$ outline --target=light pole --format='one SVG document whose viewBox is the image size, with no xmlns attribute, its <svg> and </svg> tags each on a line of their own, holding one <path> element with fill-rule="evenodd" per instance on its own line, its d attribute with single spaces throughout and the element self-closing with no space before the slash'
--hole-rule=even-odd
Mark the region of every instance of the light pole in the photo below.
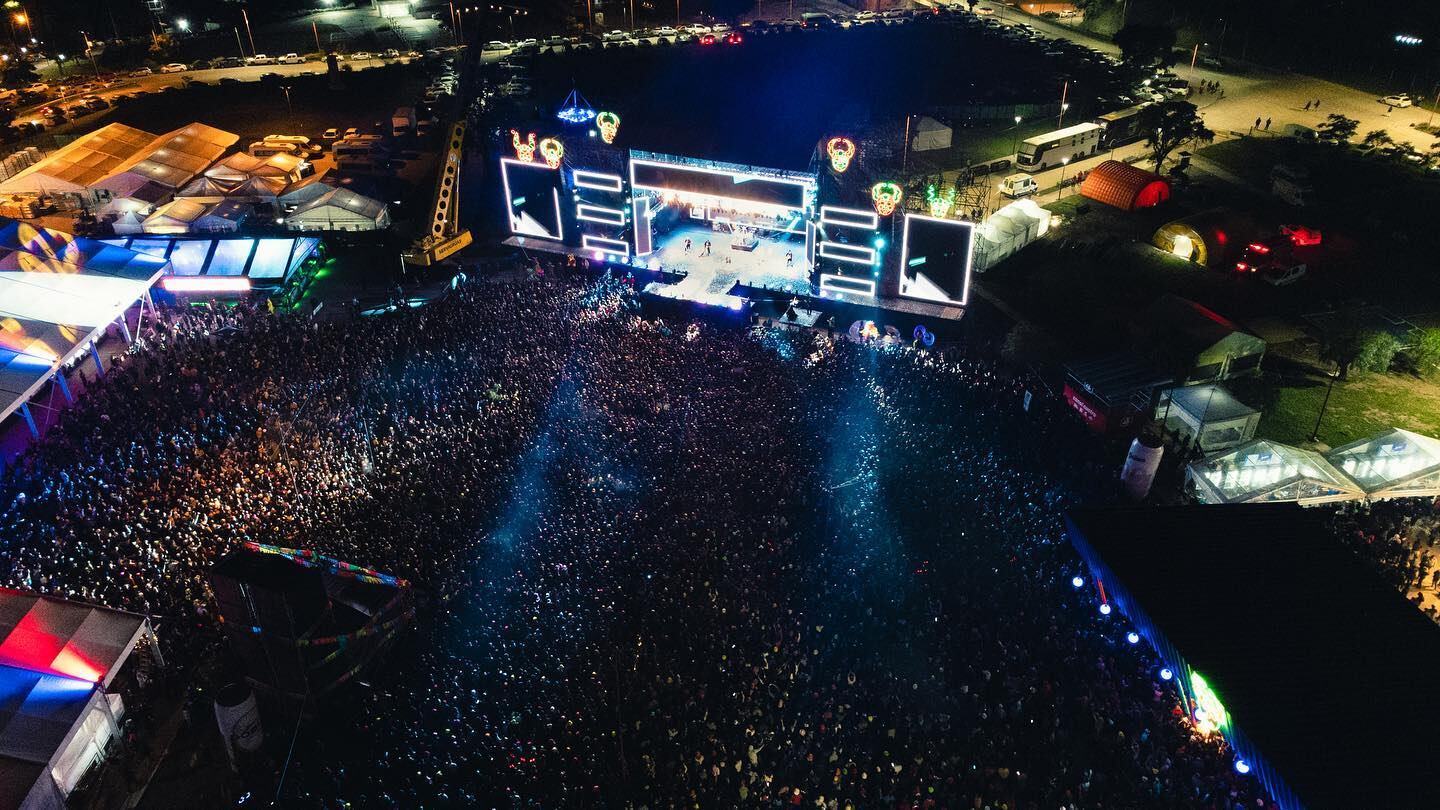
<svg viewBox="0 0 1440 810">
<path fill-rule="evenodd" d="M 293 120 L 293 107 L 291 101 L 291 87 L 288 85 L 280 85 L 285 97 L 287 104 L 287 123 L 292 122 Z"/>
<path fill-rule="evenodd" d="M 1065 175 L 1065 170 L 1071 158 L 1067 156 L 1061 158 L 1062 169 L 1059 183 L 1057 187 L 1056 199 L 1057 203 L 1060 198 L 1063 187 Z"/>
<path fill-rule="evenodd" d="M 1012 150 L 1018 157 L 1018 133 L 1019 127 L 1022 121 L 1022 116 L 1017 115 L 1014 116 L 1015 130 L 1012 139 Z"/>
<path fill-rule="evenodd" d="M 1068 80 L 1066 80 L 1062 87 L 1062 95 L 1060 109 L 1060 113 L 1057 120 L 1057 129 L 1063 129 L 1063 118 L 1065 113 L 1068 109 Z"/>
<path fill-rule="evenodd" d="M 1339 377 L 1338 369 L 1334 372 L 1328 373 L 1329 379 L 1325 395 L 1310 439 L 1311 442 L 1319 442 L 1318 431 L 1328 404 L 1329 399 L 1336 379 Z"/>
<path fill-rule="evenodd" d="M 23 12 L 19 12 L 14 15 L 14 19 L 17 24 L 24 25 L 31 40 L 34 41 L 33 27 L 30 19 L 27 13 Z"/>
<path fill-rule="evenodd" d="M 242 7 L 242 17 L 246 30 L 247 37 L 249 41 L 250 48 L 252 55 L 258 54 L 253 37 L 253 33 L 246 9 Z"/>
<path fill-rule="evenodd" d="M 57 54 L 56 59 L 59 69 L 61 79 L 65 78 L 65 70 L 64 68 L 65 54 Z"/>
</svg>

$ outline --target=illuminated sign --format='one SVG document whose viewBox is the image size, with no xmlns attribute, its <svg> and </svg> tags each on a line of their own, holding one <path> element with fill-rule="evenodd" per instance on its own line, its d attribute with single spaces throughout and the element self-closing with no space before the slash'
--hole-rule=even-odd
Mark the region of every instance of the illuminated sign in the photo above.
<svg viewBox="0 0 1440 810">
<path fill-rule="evenodd" d="M 528 134 L 528 141 L 522 141 L 520 134 L 517 130 L 511 128 L 512 144 L 518 160 L 526 162 L 533 161 L 536 148 L 536 135 L 532 132 Z"/>
<path fill-rule="evenodd" d="M 879 217 L 874 211 L 822 205 L 820 211 L 820 221 L 822 225 L 832 225 L 873 230 L 879 227 Z"/>
<path fill-rule="evenodd" d="M 585 234 L 581 237 L 582 248 L 617 254 L 625 257 L 629 256 L 629 244 L 624 241 Z"/>
<path fill-rule="evenodd" d="M 934 184 L 930 184 L 926 190 L 926 201 L 931 215 L 938 218 L 944 218 L 948 216 L 952 208 L 957 195 L 957 189 L 953 187 L 939 192 Z"/>
<path fill-rule="evenodd" d="M 819 274 L 821 294 L 846 294 L 873 297 L 876 291 L 876 284 L 873 280 L 829 274 Z"/>
<path fill-rule="evenodd" d="M 884 217 L 893 213 L 903 198 L 903 189 L 897 184 L 890 182 L 881 182 L 874 185 L 871 190 L 871 194 L 875 209 L 878 215 Z"/>
<path fill-rule="evenodd" d="M 829 140 L 826 147 L 832 170 L 838 174 L 846 171 L 857 152 L 857 148 L 854 142 L 848 138 L 842 137 L 834 137 Z"/>
<path fill-rule="evenodd" d="M 626 225 L 625 214 L 623 210 L 581 203 L 576 205 L 576 217 L 580 220 L 612 225 L 621 226 Z"/>
<path fill-rule="evenodd" d="M 612 144 L 617 136 L 620 123 L 620 117 L 614 113 L 606 111 L 601 111 L 596 117 L 595 121 L 601 137 L 605 144 Z"/>
<path fill-rule="evenodd" d="M 182 293 L 233 293 L 248 292 L 252 289 L 250 279 L 246 277 L 174 276 L 167 276 L 162 279 L 161 286 L 169 292 Z"/>
<path fill-rule="evenodd" d="M 559 168 L 562 159 L 564 154 L 564 146 L 556 139 L 547 137 L 539 142 L 538 148 L 547 166 L 553 169 Z"/>
<path fill-rule="evenodd" d="M 577 169 L 572 171 L 572 176 L 574 184 L 577 188 L 581 188 L 613 192 L 621 192 L 623 188 L 623 178 L 617 175 Z"/>
<path fill-rule="evenodd" d="M 876 250 L 870 247 L 823 241 L 818 244 L 818 254 L 822 258 L 868 266 L 876 265 Z"/>
</svg>

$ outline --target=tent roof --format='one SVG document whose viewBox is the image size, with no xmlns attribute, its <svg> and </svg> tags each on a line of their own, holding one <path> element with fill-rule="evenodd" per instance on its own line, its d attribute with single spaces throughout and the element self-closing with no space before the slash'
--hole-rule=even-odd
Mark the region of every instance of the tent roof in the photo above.
<svg viewBox="0 0 1440 810">
<path fill-rule="evenodd" d="M 101 188 L 112 189 L 131 182 L 125 175 L 142 177 L 171 189 L 180 188 L 202 172 L 238 140 L 238 135 L 199 123 L 193 123 L 152 139 L 146 149 L 134 156 L 106 179 L 92 184 Z"/>
<path fill-rule="evenodd" d="M 147 149 L 156 137 L 149 133 L 118 123 L 112 123 L 88 135 L 75 140 L 33 165 L 0 183 L 0 193 L 82 191 L 118 170 Z"/>
<path fill-rule="evenodd" d="M 301 204 L 291 216 L 299 217 L 326 208 L 337 208 L 356 216 L 372 221 L 378 220 L 384 213 L 386 208 L 381 202 L 343 188 L 335 188 L 321 196 Z"/>
<path fill-rule="evenodd" d="M 1173 377 L 1158 370 L 1150 363 L 1132 354 L 1120 353 L 1083 361 L 1074 362 L 1066 365 L 1065 370 L 1084 390 L 1097 396 L 1109 403 L 1116 403 L 1137 393 L 1153 391 L 1157 387 L 1173 382 Z"/>
<path fill-rule="evenodd" d="M 1361 485 L 1370 498 L 1440 495 L 1440 440 L 1397 428 L 1336 448 L 1327 455 L 1328 459 Z"/>
<path fill-rule="evenodd" d="M 1167 293 L 1156 300 L 1144 313 L 1144 318 L 1152 329 L 1166 336 L 1169 342 L 1191 355 L 1198 355 L 1233 335 L 1241 335 L 1260 345 L 1257 349 L 1263 351 L 1264 345 L 1262 341 L 1241 331 L 1237 325 L 1215 312 L 1191 300 Z"/>
<path fill-rule="evenodd" d="M 92 338 L 138 299 L 167 269 L 167 261 L 96 241 L 0 217 L 0 421 L 19 408 L 43 385 L 46 379 L 86 347 Z"/>
<path fill-rule="evenodd" d="M 35 673 L 106 684 L 128 654 L 146 620 L 137 614 L 10 589 L 0 589 L 0 665 L 24 669 Z"/>
<path fill-rule="evenodd" d="M 1168 391 L 1172 407 L 1181 409 L 1192 416 L 1201 424 L 1223 422 L 1256 414 L 1257 410 L 1246 405 L 1234 397 L 1229 390 L 1217 383 L 1175 388 Z"/>
<path fill-rule="evenodd" d="M 1204 501 L 1213 504 L 1294 501 L 1304 504 L 1363 499 L 1365 493 L 1357 483 L 1316 452 L 1265 440 L 1256 440 L 1190 464 L 1188 470 L 1190 479 L 1201 489 Z"/>
<path fill-rule="evenodd" d="M 1160 176 L 1119 160 L 1106 160 L 1088 172 L 1080 188 L 1081 196 L 1127 211 L 1134 210 L 1141 200 L 1142 192 L 1154 184 L 1160 184 L 1168 195 L 1168 185 Z"/>
<path fill-rule="evenodd" d="M 1186 665 L 1203 674 L 1252 751 L 1298 795 L 1293 805 L 1314 808 L 1419 808 L 1436 806 L 1432 741 L 1440 713 L 1440 690 L 1435 689 L 1434 674 L 1440 666 L 1440 628 L 1362 561 L 1326 527 L 1327 513 L 1288 505 L 1170 507 L 1076 511 L 1067 517 L 1070 539 L 1092 565 L 1103 569 L 1107 587 L 1125 593 L 1127 618 L 1159 636 L 1150 640 L 1159 648 L 1169 647 L 1184 660 L 1167 662 L 1172 668 Z"/>
</svg>

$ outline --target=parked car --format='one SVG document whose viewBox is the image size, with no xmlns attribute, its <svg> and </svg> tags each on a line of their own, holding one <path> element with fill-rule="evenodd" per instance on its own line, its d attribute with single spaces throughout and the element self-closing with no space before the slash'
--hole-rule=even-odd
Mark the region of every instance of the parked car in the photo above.
<svg viewBox="0 0 1440 810">
<path fill-rule="evenodd" d="M 276 58 L 263 54 L 255 54 L 245 59 L 245 65 L 271 65 L 276 63 Z"/>
<path fill-rule="evenodd" d="M 565 36 L 557 35 L 553 35 L 543 40 L 542 44 L 553 49 L 565 46 L 568 44 L 568 40 Z"/>
<path fill-rule="evenodd" d="M 131 72 L 128 75 L 133 78 L 137 78 L 146 76 L 153 75 L 154 71 L 150 68 L 146 67 L 142 67 Z"/>
<path fill-rule="evenodd" d="M 1274 286 L 1285 286 L 1296 282 L 1307 273 L 1307 265 L 1303 263 L 1268 267 L 1260 271 L 1261 279 Z"/>
<path fill-rule="evenodd" d="M 339 137 L 339 130 L 335 127 L 330 127 L 323 131 L 321 136 L 322 140 L 333 141 Z"/>
<path fill-rule="evenodd" d="M 210 68 L 215 69 L 221 69 L 234 68 L 243 66 L 245 62 L 242 58 L 236 57 L 222 57 L 211 60 L 210 64 Z"/>
<path fill-rule="evenodd" d="M 353 53 L 349 58 L 350 61 L 359 61 L 370 60 L 375 58 L 373 54 L 367 51 Z"/>
<path fill-rule="evenodd" d="M 398 59 L 402 56 L 398 49 L 391 48 L 385 50 L 382 54 L 382 58 L 387 59 Z"/>
<path fill-rule="evenodd" d="M 699 44 L 706 46 L 716 44 L 716 36 L 712 33 L 705 33 L 700 35 L 698 39 Z"/>
<path fill-rule="evenodd" d="M 287 65 L 303 64 L 306 60 L 296 53 L 288 53 L 281 57 L 277 61 L 278 64 Z"/>
<path fill-rule="evenodd" d="M 992 7 L 986 6 L 979 6 L 974 9 L 974 13 L 981 16 L 990 16 L 996 13 Z"/>
<path fill-rule="evenodd" d="M 742 43 L 743 39 L 742 35 L 739 32 L 731 31 L 724 36 L 724 44 L 729 45 L 737 45 Z"/>
<path fill-rule="evenodd" d="M 509 43 L 502 41 L 488 41 L 482 48 L 482 53 L 494 53 L 511 50 Z"/>
<path fill-rule="evenodd" d="M 694 23 L 683 27 L 684 30 L 691 34 L 696 36 L 712 32 L 711 27 L 700 23 Z"/>
<path fill-rule="evenodd" d="M 865 25 L 874 24 L 880 21 L 879 13 L 873 11 L 863 11 L 856 15 L 853 21 L 852 25 Z"/>
<path fill-rule="evenodd" d="M 1058 16 L 1063 19 L 1073 18 L 1078 16 L 1078 11 L 1072 8 L 1070 9 L 1065 9 L 1058 12 Z"/>
<path fill-rule="evenodd" d="M 602 35 L 602 41 L 606 43 L 617 43 L 625 41 L 629 38 L 629 34 L 620 30 L 612 30 Z"/>
<path fill-rule="evenodd" d="M 662 26 L 656 29 L 655 32 L 657 36 L 674 38 L 678 33 L 676 28 L 666 25 L 668 26 Z"/>
<path fill-rule="evenodd" d="M 1014 199 L 1018 199 L 1035 193 L 1039 190 L 1039 186 L 1032 175 L 1025 173 L 1018 173 L 1005 177 L 1000 186 L 1000 192 L 1003 196 Z"/>
<path fill-rule="evenodd" d="M 1413 106 L 1413 101 L 1409 95 L 1405 93 L 1386 95 L 1378 100 L 1379 102 L 1397 108 L 1407 108 Z"/>
</svg>

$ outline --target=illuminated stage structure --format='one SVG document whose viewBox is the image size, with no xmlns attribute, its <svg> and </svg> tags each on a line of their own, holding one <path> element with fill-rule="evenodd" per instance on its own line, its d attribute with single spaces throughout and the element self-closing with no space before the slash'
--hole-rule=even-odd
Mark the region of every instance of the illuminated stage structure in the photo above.
<svg viewBox="0 0 1440 810">
<path fill-rule="evenodd" d="M 968 303 L 976 237 L 974 224 L 904 209 L 905 192 L 894 182 L 875 183 L 873 192 L 864 173 L 851 169 L 857 150 L 846 138 L 842 156 L 847 173 L 834 170 L 836 148 L 828 146 L 823 170 L 819 145 L 810 171 L 782 170 L 599 145 L 600 137 L 558 146 L 560 158 L 546 162 L 530 146 L 530 135 L 516 133 L 511 156 L 502 157 L 498 165 L 512 245 L 585 257 L 588 261 L 625 266 L 646 280 L 643 291 L 653 296 L 748 312 L 751 303 L 799 299 L 901 312 L 911 320 L 959 319 Z M 862 208 L 849 201 L 874 197 L 873 204 Z M 557 145 L 566 137 L 548 136 Z"/>
</svg>

